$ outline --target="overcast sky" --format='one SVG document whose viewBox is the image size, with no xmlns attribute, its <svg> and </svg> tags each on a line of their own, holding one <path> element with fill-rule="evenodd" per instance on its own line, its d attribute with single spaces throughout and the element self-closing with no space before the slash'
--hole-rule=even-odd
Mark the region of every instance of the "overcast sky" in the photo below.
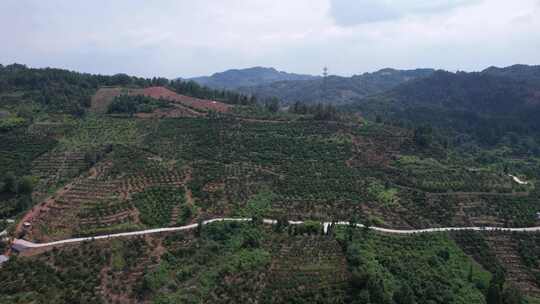
<svg viewBox="0 0 540 304">
<path fill-rule="evenodd" d="M 121 72 L 139 76 L 189 77 L 209 74 L 227 69 L 257 66 L 271 66 L 281 70 L 301 73 L 320 74 L 326 64 L 332 74 L 353 75 L 386 67 L 403 68 L 430 67 L 452 70 L 479 70 L 491 65 L 504 66 L 517 63 L 540 64 L 540 0 L 188 0 L 94 0 L 90 1 L 66 0 L 0 0 L 0 64 L 17 62 L 36 67 L 52 66 L 93 73 L 112 74 Z"/>
</svg>

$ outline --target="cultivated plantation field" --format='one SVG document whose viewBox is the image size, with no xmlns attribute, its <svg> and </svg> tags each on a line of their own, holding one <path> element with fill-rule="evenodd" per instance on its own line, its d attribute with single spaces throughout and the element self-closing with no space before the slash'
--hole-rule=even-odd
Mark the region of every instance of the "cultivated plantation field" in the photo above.
<svg viewBox="0 0 540 304">
<path fill-rule="evenodd" d="M 368 227 L 406 230 L 445 227 L 540 227 L 540 158 L 519 156 L 504 146 L 478 146 L 459 149 L 425 128 L 369 119 L 355 113 L 342 113 L 329 106 L 307 107 L 300 111 L 273 109 L 272 102 L 260 103 L 251 96 L 199 87 L 185 82 L 91 75 L 14 67 L 7 73 L 50 82 L 54 90 L 39 95 L 31 82 L 24 86 L 15 81 L 0 97 L 0 120 L 9 120 L 0 131 L 0 229 L 6 237 L 0 248 L 10 259 L 0 266 L 0 303 L 442 303 L 487 303 L 488 295 L 495 292 L 533 304 L 540 295 L 540 238 L 538 232 L 462 231 L 401 235 L 372 230 Z M 94 240 L 32 249 L 16 246 L 23 241 L 39 243 L 195 224 L 220 217 L 250 218 L 243 222 L 218 222 L 181 231 Z M 349 221 L 351 225 L 321 225 L 321 222 Z M 272 226 L 262 219 L 277 219 Z M 304 221 L 294 226 L 288 221 Z"/>
<path fill-rule="evenodd" d="M 214 118 L 200 117 L 145 119 L 91 115 L 80 120 L 48 149 L 32 155 L 34 159 L 28 163 L 28 174 L 40 180 L 34 189 L 51 197 L 35 196 L 40 199 L 25 219 L 32 226 L 15 230 L 16 237 L 38 242 L 189 224 L 205 219 L 224 216 L 277 218 L 325 221 L 352 220 L 382 227 L 401 229 L 455 226 L 484 226 L 517 227 L 539 225 L 534 215 L 538 205 L 538 191 L 534 186 L 517 184 L 507 175 L 490 168 L 478 171 L 444 163 L 445 159 L 427 158 L 428 151 L 417 150 L 410 135 L 403 131 L 397 140 L 381 135 L 395 130 L 381 125 L 357 125 L 331 122 L 291 121 L 277 123 L 251 122 L 231 117 Z M 277 235 L 260 226 L 234 228 L 207 228 L 210 240 L 188 235 L 144 239 L 141 253 L 122 262 L 116 261 L 112 252 L 109 260 L 100 261 L 96 289 L 84 296 L 125 303 L 160 298 L 216 302 L 256 296 L 276 302 L 287 302 L 296 300 L 341 303 L 354 292 L 351 261 L 347 260 L 349 240 L 338 241 L 335 236 L 321 235 L 320 228 L 297 234 L 285 228 Z M 538 274 L 526 255 L 520 256 L 518 248 L 513 253 L 513 263 L 499 250 L 501 243 L 496 239 L 509 237 L 495 234 L 485 237 L 486 247 L 493 252 L 493 261 L 506 271 L 507 279 L 526 294 L 538 295 Z M 471 246 L 457 241 L 450 254 L 462 263 L 472 263 L 475 277 L 469 288 L 451 296 L 469 303 L 482 303 L 480 286 L 489 287 L 489 270 L 478 265 L 486 258 L 464 255 Z M 235 229 L 248 229 L 244 238 L 253 237 L 249 229 L 254 229 L 270 240 L 256 240 L 257 246 L 237 247 L 213 242 L 239 242 L 227 239 L 238 237 Z M 411 250 L 410 246 L 371 234 L 362 237 L 375 238 L 373 252 L 376 261 L 379 252 L 392 244 L 397 252 Z M 44 268 L 59 262 L 54 256 L 77 249 L 70 247 L 28 259 Z M 380 278 L 396 293 L 405 287 L 399 287 L 397 278 Z M 537 236 L 525 245 L 534 254 L 540 247 Z M 196 258 L 201 250 L 220 251 L 220 258 L 203 255 Z M 462 266 L 465 272 L 456 275 L 455 281 L 466 280 L 470 266 Z M 114 287 L 123 275 L 131 282 L 120 289 Z M 117 240 L 118 248 L 131 248 L 131 240 Z M 84 247 L 110 252 L 104 243 Z M 6 216 L 13 216 L 25 209 L 6 209 Z M 215 270 L 221 259 L 232 269 Z M 432 280 L 418 275 L 418 284 Z M 449 295 L 439 295 L 443 304 Z M 381 149 L 390 142 L 393 149 Z M 421 271 L 412 264 L 409 271 Z M 133 266 L 114 266 L 115 262 Z M 7 201 L 17 202 L 16 196 Z M 225 246 L 222 250 L 211 246 Z"/>
</svg>

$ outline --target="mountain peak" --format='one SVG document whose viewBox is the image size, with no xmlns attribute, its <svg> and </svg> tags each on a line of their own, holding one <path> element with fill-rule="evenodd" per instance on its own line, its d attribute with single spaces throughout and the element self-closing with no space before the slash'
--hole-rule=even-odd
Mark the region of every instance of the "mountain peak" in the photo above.
<svg viewBox="0 0 540 304">
<path fill-rule="evenodd" d="M 319 78 L 317 76 L 289 73 L 283 71 L 279 71 L 272 67 L 255 66 L 253 67 L 242 69 L 231 69 L 221 72 L 215 73 L 210 76 L 195 77 L 190 79 L 202 85 L 214 88 L 223 89 L 235 89 L 241 87 L 246 87 L 267 84 L 280 81 L 293 80 L 309 80 Z"/>
</svg>

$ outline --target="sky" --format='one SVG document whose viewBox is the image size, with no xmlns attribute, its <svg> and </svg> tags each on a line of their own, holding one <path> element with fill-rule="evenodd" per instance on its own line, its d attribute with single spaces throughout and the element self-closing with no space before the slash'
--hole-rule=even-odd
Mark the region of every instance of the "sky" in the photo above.
<svg viewBox="0 0 540 304">
<path fill-rule="evenodd" d="M 388 67 L 403 69 L 428 67 L 450 70 L 476 71 L 491 66 L 506 66 L 518 63 L 529 64 L 540 64 L 540 0 L 189 0 L 0 0 L 0 63 L 5 65 L 15 62 L 34 67 L 57 67 L 84 72 L 104 74 L 124 73 L 146 77 L 160 76 L 169 78 L 202 76 L 233 68 L 264 66 L 297 73 L 321 74 L 324 66 L 328 66 L 330 74 L 349 76 Z"/>
</svg>

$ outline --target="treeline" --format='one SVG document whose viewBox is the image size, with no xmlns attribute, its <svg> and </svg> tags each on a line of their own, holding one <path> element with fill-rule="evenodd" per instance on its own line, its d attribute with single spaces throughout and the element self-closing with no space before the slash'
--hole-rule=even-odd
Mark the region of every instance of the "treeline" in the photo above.
<svg viewBox="0 0 540 304">
<path fill-rule="evenodd" d="M 144 113 L 149 113 L 154 111 L 154 109 L 171 107 L 169 102 L 161 99 L 156 99 L 149 97 L 141 95 L 132 96 L 130 95 L 121 95 L 114 98 L 107 110 L 108 113 L 117 113 L 132 114 L 141 112 Z"/>
<path fill-rule="evenodd" d="M 170 88 L 177 92 L 177 93 L 194 97 L 204 99 L 209 99 L 231 104 L 246 105 L 253 105 L 257 104 L 257 98 L 252 95 L 250 96 L 231 91 L 225 90 L 221 90 L 213 89 L 200 85 L 193 81 L 172 80 L 167 84 Z"/>
<path fill-rule="evenodd" d="M 34 182 L 30 176 L 26 176 L 18 178 L 11 172 L 7 172 L 3 177 L 1 181 L 0 188 L 0 192 L 7 192 L 15 194 L 30 194 L 32 191 Z"/>
<path fill-rule="evenodd" d="M 151 84 L 153 80 L 133 77 L 123 74 L 119 74 L 111 76 L 96 75 L 74 72 L 66 70 L 50 68 L 38 69 L 32 68 L 28 68 L 24 65 L 16 64 L 5 66 L 0 66 L 0 93 L 23 92 L 23 99 L 37 102 L 51 111 L 68 113 L 78 115 L 83 115 L 85 108 L 90 107 L 91 95 L 101 86 L 147 86 Z"/>
<path fill-rule="evenodd" d="M 23 99 L 37 102 L 51 111 L 82 115 L 90 105 L 91 97 L 99 87 L 106 86 L 139 87 L 166 86 L 181 94 L 206 99 L 212 99 L 232 104 L 240 104 L 249 105 L 255 104 L 257 98 L 228 91 L 210 89 L 199 85 L 191 81 L 187 82 L 179 80 L 171 81 L 165 78 L 145 78 L 135 77 L 124 74 L 118 74 L 110 76 L 81 73 L 60 69 L 50 68 L 38 69 L 19 64 L 13 64 L 6 66 L 0 65 L 0 94 L 18 92 L 23 93 Z"/>
<path fill-rule="evenodd" d="M 1 176 L 0 177 L 0 194 L 4 199 L 0 205 L 0 218 L 4 218 L 13 216 L 32 206 L 32 200 L 31 195 L 35 183 L 31 176 L 16 177 L 12 172 L 8 172 Z"/>
<path fill-rule="evenodd" d="M 289 112 L 296 114 L 305 115 L 313 115 L 314 120 L 339 120 L 339 114 L 335 106 L 328 104 L 324 104 L 320 103 L 313 105 L 309 105 L 305 103 L 297 101 L 289 108 Z"/>
</svg>

